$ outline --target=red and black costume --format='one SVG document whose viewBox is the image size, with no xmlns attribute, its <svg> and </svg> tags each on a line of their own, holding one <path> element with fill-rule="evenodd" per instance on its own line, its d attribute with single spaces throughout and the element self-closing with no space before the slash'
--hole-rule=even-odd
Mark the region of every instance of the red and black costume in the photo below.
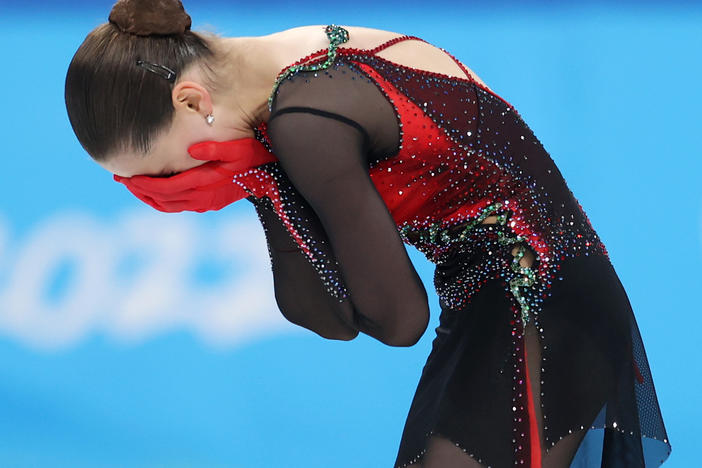
<svg viewBox="0 0 702 468">
<path fill-rule="evenodd" d="M 232 175 L 234 183 L 248 194 L 266 231 L 278 303 L 286 317 L 325 335 L 326 319 L 334 307 L 359 329 L 390 343 L 402 331 L 385 329 L 369 319 L 368 311 L 407 310 L 407 330 L 417 329 L 410 312 L 427 295 L 402 243 L 414 245 L 436 266 L 434 282 L 441 304 L 440 323 L 408 414 L 395 466 L 403 467 L 421 463 L 431 436 L 443 437 L 487 467 L 540 466 L 542 453 L 576 430 L 588 430 L 571 466 L 628 468 L 661 465 L 671 451 L 644 348 L 629 300 L 601 241 L 555 163 L 513 106 L 466 74 L 462 79 L 409 67 L 379 57 L 376 53 L 403 40 L 422 40 L 413 36 L 397 37 L 371 50 L 338 47 L 348 38 L 347 30 L 330 24 L 326 29 L 331 45 L 285 68 L 280 74 L 270 101 L 271 117 L 256 128 L 256 139 L 278 159 Z M 542 419 L 538 425 L 529 380 L 524 332 L 528 323 L 535 324 L 541 348 L 540 388 Z M 531 267 L 520 266 L 519 260 L 528 249 L 536 256 Z M 480 223 L 494 214 L 498 223 Z M 538 427 L 543 426 L 543 442 L 539 440 Z"/>
</svg>

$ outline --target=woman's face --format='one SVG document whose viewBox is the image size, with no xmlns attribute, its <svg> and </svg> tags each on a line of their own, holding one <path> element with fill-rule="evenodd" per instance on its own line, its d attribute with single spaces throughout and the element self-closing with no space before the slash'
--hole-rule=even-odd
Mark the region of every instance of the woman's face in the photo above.
<svg viewBox="0 0 702 468">
<path fill-rule="evenodd" d="M 123 177 L 130 177 L 134 175 L 161 176 L 169 176 L 200 165 L 206 162 L 192 158 L 187 150 L 189 146 L 200 141 L 204 141 L 208 139 L 206 132 L 198 132 L 198 129 L 177 124 L 179 118 L 175 117 L 172 127 L 157 136 L 153 141 L 149 152 L 145 154 L 131 150 L 112 154 L 106 161 L 97 162 L 106 170 Z"/>
<path fill-rule="evenodd" d="M 146 155 L 133 150 L 113 153 L 104 162 L 98 162 L 101 166 L 114 174 L 124 177 L 130 177 L 136 175 L 159 176 L 168 176 L 198 166 L 208 161 L 193 159 L 188 152 L 188 148 L 194 144 L 205 141 L 224 141 L 253 135 L 251 130 L 241 130 L 239 126 L 231 124 L 235 121 L 223 106 L 215 107 L 208 91 L 196 81 L 182 81 L 175 86 L 172 93 L 172 100 L 174 107 L 173 119 L 169 128 L 161 132 L 153 139 L 151 147 Z M 206 118 L 210 113 L 218 117 L 212 125 L 208 124 Z"/>
</svg>

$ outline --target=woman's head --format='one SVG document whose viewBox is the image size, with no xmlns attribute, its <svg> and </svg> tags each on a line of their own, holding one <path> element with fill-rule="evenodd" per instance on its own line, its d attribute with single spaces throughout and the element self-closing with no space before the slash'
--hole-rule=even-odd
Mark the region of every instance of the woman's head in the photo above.
<svg viewBox="0 0 702 468">
<path fill-rule="evenodd" d="M 88 35 L 74 56 L 67 73 L 65 87 L 65 100 L 70 122 L 80 143 L 93 159 L 113 172 L 128 176 L 132 173 L 159 173 L 165 170 L 185 170 L 184 164 L 197 165 L 201 162 L 190 159 L 183 145 L 194 138 L 190 134 L 207 123 L 203 116 L 212 111 L 210 92 L 215 86 L 213 64 L 217 57 L 211 40 L 190 30 L 191 20 L 179 0 L 121 0 L 113 7 L 108 23 L 99 26 Z M 176 110 L 180 105 L 188 111 L 181 118 L 175 119 Z M 186 72 L 197 80 L 184 82 L 182 78 Z M 179 142 L 173 135 L 179 135 L 184 141 Z M 175 81 L 169 74 L 174 71 Z"/>
</svg>

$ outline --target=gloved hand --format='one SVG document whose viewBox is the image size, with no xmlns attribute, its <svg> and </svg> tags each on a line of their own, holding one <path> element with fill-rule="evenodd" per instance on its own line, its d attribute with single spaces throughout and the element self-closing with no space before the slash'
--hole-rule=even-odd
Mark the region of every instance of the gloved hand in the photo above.
<svg viewBox="0 0 702 468">
<path fill-rule="evenodd" d="M 218 210 L 229 204 L 252 195 L 261 198 L 271 192 L 265 185 L 271 180 L 269 174 L 255 167 L 278 159 L 254 138 L 244 138 L 222 142 L 207 141 L 195 144 L 187 149 L 194 159 L 208 161 L 203 164 L 166 178 L 137 175 L 128 178 L 114 175 L 114 180 L 124 184 L 136 197 L 160 211 L 169 212 Z"/>
<path fill-rule="evenodd" d="M 231 203 L 250 196 L 260 199 L 266 197 L 270 199 L 274 211 L 296 242 L 307 255 L 313 255 L 288 215 L 281 200 L 279 182 L 273 172 L 280 174 L 280 171 L 269 172 L 258 167 L 264 164 L 279 160 L 254 138 L 244 138 L 222 142 L 207 141 L 192 145 L 188 150 L 192 158 L 207 161 L 203 164 L 167 178 L 138 175 L 126 178 L 115 175 L 113 179 L 124 184 L 136 197 L 160 211 L 169 212 L 218 210 Z"/>
</svg>

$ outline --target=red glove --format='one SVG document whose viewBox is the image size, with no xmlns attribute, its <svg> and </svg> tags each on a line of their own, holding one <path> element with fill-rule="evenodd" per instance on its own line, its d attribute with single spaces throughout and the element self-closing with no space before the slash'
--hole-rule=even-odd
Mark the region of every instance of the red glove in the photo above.
<svg viewBox="0 0 702 468">
<path fill-rule="evenodd" d="M 189 147 L 188 151 L 194 159 L 209 161 L 201 165 L 166 178 L 137 175 L 128 178 L 114 175 L 114 180 L 123 184 L 138 198 L 158 210 L 166 212 L 195 211 L 200 212 L 220 209 L 234 202 L 252 195 L 260 198 L 270 192 L 262 187 L 260 182 L 270 178 L 266 172 L 255 168 L 263 164 L 276 161 L 276 157 L 254 138 L 244 138 L 223 142 L 200 142 Z"/>
<path fill-rule="evenodd" d="M 315 258 L 289 217 L 280 196 L 278 182 L 273 174 L 257 167 L 267 163 L 279 160 L 254 138 L 245 138 L 223 142 L 202 142 L 191 146 L 188 150 L 192 158 L 209 161 L 203 164 L 167 178 L 138 175 L 126 178 L 115 175 L 113 179 L 124 184 L 135 196 L 158 210 L 168 212 L 218 210 L 229 204 L 252 195 L 257 198 L 267 197 L 271 200 L 273 209 L 283 224 L 306 255 Z"/>
</svg>

